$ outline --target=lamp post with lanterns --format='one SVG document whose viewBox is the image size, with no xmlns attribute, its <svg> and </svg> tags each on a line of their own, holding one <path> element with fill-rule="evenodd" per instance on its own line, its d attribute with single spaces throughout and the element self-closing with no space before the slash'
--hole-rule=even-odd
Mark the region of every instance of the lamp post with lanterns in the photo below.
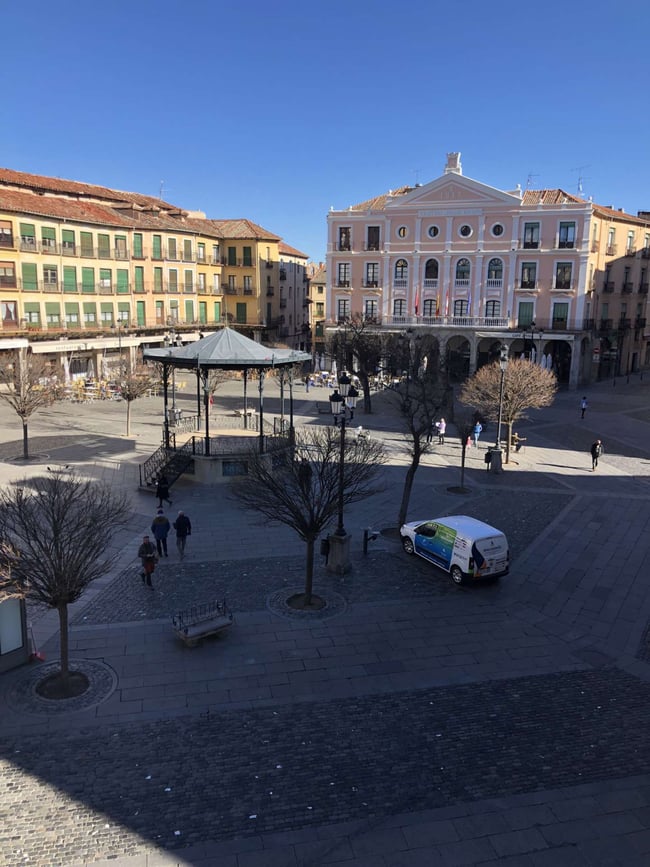
<svg viewBox="0 0 650 867">
<path fill-rule="evenodd" d="M 330 397 L 331 407 L 335 425 L 341 428 L 340 443 L 339 470 L 338 503 L 338 520 L 336 532 L 329 537 L 330 545 L 327 566 L 328 570 L 342 575 L 350 569 L 350 538 L 344 527 L 345 458 L 346 421 L 353 418 L 359 392 L 351 383 L 351 377 L 343 370 L 338 378 L 338 387 Z"/>
</svg>

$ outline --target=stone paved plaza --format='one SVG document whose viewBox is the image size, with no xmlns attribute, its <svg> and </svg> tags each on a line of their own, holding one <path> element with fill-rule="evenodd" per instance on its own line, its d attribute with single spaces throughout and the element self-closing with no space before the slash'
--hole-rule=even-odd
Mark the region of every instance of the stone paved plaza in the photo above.
<svg viewBox="0 0 650 867">
<path fill-rule="evenodd" d="M 21 466 L 18 420 L 1 407 L 0 480 L 5 484 L 63 462 L 130 492 L 134 515 L 114 546 L 114 569 L 71 611 L 71 654 L 80 666 L 91 667 L 96 690 L 84 707 L 53 709 L 34 698 L 33 680 L 57 655 L 56 622 L 51 613 L 31 612 L 37 642 L 48 660 L 0 676 L 0 865 L 214 865 L 218 867 L 462 865 L 565 866 L 650 864 L 650 795 L 648 525 L 650 518 L 650 388 L 637 377 L 591 388 L 587 418 L 580 421 L 579 396 L 562 392 L 553 406 L 517 428 L 528 444 L 500 477 L 485 473 L 482 449 L 468 451 L 467 494 L 458 495 L 460 444 L 453 435 L 426 458 L 416 477 L 409 518 L 464 512 L 495 524 L 506 532 L 511 543 L 512 573 L 499 581 L 457 589 L 445 574 L 402 552 L 394 533 L 383 533 L 363 556 L 362 528 L 393 528 L 406 466 L 396 419 L 380 395 L 373 416 L 358 418 L 391 452 L 384 492 L 346 512 L 346 527 L 353 537 L 353 570 L 346 576 L 330 576 L 317 556 L 315 591 L 338 603 L 315 618 L 289 616 L 276 602 L 302 584 L 305 551 L 295 535 L 240 511 L 222 488 L 198 487 L 185 479 L 174 486 L 172 515 L 182 507 L 194 521 L 186 557 L 181 564 L 173 547 L 155 571 L 153 592 L 141 584 L 134 553 L 155 512 L 153 497 L 137 492 L 138 465 L 160 442 L 160 402 L 150 398 L 134 403 L 133 438 L 123 437 L 123 405 L 57 406 L 32 420 L 32 446 L 44 462 Z M 235 612 L 234 628 L 189 650 L 171 632 L 170 615 L 179 608 L 224 594 Z M 298 423 L 322 424 L 325 389 L 297 396 Z M 593 474 L 587 448 L 598 435 L 606 452 Z M 225 390 L 223 405 L 237 406 L 238 396 Z"/>
</svg>

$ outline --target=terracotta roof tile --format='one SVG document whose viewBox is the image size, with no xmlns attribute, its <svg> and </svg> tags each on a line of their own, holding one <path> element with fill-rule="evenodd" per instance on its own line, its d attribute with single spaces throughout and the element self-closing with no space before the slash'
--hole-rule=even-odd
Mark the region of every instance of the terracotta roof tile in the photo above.
<svg viewBox="0 0 650 867">
<path fill-rule="evenodd" d="M 222 238 L 263 240 L 280 241 L 281 238 L 249 220 L 245 219 L 233 219 L 225 220 L 220 219 L 216 220 L 206 220 L 223 233 Z"/>
<path fill-rule="evenodd" d="M 130 224 L 128 218 L 106 206 L 88 201 L 73 200 L 61 197 L 37 195 L 30 192 L 24 192 L 17 190 L 0 188 L 0 210 L 12 213 L 71 220 L 82 223 L 124 227 Z"/>
<path fill-rule="evenodd" d="M 524 205 L 536 205 L 540 203 L 547 205 L 554 205 L 561 204 L 565 202 L 589 204 L 586 200 L 577 197 L 558 188 L 556 189 L 528 190 L 524 191 L 522 201 Z"/>
<path fill-rule="evenodd" d="M 408 186 L 403 186 L 399 188 L 388 192 L 356 205 L 351 206 L 351 210 L 355 211 L 364 210 L 383 210 L 389 200 L 399 196 L 404 195 L 412 191 L 416 187 Z"/>
<path fill-rule="evenodd" d="M 308 255 L 286 244 L 285 242 L 281 241 L 279 244 L 279 250 L 280 254 L 284 254 L 293 256 L 303 258 L 307 260 L 309 258 Z"/>
<path fill-rule="evenodd" d="M 97 198 L 112 201 L 132 201 L 144 206 L 155 206 L 167 209 L 177 209 L 177 207 L 158 198 L 137 193 L 116 190 L 98 185 L 88 184 L 76 181 L 21 172 L 5 168 L 0 168 L 0 184 L 14 186 L 30 190 Z"/>
<path fill-rule="evenodd" d="M 628 213 L 611 208 L 594 204 L 593 206 L 595 215 L 609 220 L 614 219 L 619 220 L 640 226 L 649 227 L 650 225 L 650 221 Z"/>
</svg>

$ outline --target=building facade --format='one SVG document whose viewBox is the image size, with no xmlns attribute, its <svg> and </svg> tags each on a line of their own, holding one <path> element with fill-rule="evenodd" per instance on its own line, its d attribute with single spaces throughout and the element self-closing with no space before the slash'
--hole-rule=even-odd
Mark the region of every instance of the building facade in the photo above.
<svg viewBox="0 0 650 867">
<path fill-rule="evenodd" d="M 279 248 L 279 309 L 278 336 L 291 348 L 308 352 L 312 352 L 312 335 L 310 322 L 308 278 L 306 267 L 309 256 L 280 241 Z"/>
<path fill-rule="evenodd" d="M 76 182 L 0 169 L 0 320 L 3 338 L 17 336 L 40 342 L 37 351 L 57 351 L 55 342 L 65 337 L 69 346 L 88 347 L 90 352 L 163 341 L 166 329 L 197 336 L 199 332 L 225 324 L 262 334 L 265 340 L 278 340 L 280 237 L 247 220 L 210 220 L 202 213 L 185 210 L 157 198 Z"/>
<path fill-rule="evenodd" d="M 639 369 L 650 362 L 646 329 L 647 276 L 646 262 L 650 254 L 650 224 L 642 215 L 635 217 L 573 196 L 560 189 L 503 191 L 463 176 L 459 154 L 449 154 L 443 176 L 423 186 L 404 187 L 328 216 L 327 291 L 327 327 L 332 328 L 357 313 L 384 329 L 426 329 L 435 331 L 451 375 L 462 378 L 490 359 L 502 341 L 509 343 L 513 354 L 524 354 L 554 369 L 560 381 L 574 388 L 597 377 Z"/>
</svg>

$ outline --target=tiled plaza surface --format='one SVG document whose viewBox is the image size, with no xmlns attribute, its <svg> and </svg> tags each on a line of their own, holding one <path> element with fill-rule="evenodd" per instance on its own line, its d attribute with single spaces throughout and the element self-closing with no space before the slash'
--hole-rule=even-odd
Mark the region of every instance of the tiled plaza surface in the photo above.
<svg viewBox="0 0 650 867">
<path fill-rule="evenodd" d="M 501 477 L 485 473 L 481 449 L 468 452 L 465 495 L 449 492 L 460 482 L 459 442 L 452 436 L 425 459 L 416 477 L 409 518 L 462 511 L 504 528 L 511 542 L 512 573 L 500 581 L 460 589 L 423 561 L 404 555 L 394 534 L 383 533 L 364 557 L 360 547 L 363 527 L 393 528 L 406 467 L 396 420 L 378 398 L 376 415 L 361 420 L 391 451 L 384 492 L 346 512 L 346 528 L 353 534 L 353 570 L 346 576 L 330 575 L 317 554 L 314 592 L 342 600 L 334 613 L 314 620 L 284 616 L 270 600 L 302 587 L 304 547 L 290 531 L 241 513 L 222 488 L 198 488 L 186 480 L 173 487 L 174 507 L 190 513 L 194 529 L 182 564 L 172 543 L 148 590 L 138 578 L 135 551 L 154 514 L 152 495 L 136 493 L 137 465 L 158 445 L 159 407 L 149 399 L 134 404 L 134 438 L 123 438 L 120 406 L 58 407 L 33 419 L 33 451 L 43 454 L 44 465 L 29 465 L 30 474 L 66 462 L 132 493 L 133 518 L 113 546 L 116 567 L 72 611 L 71 656 L 112 674 L 95 704 L 80 710 L 48 712 L 24 688 L 31 667 L 0 675 L 0 864 L 216 865 L 226 867 L 322 865 L 640 865 L 650 863 L 650 794 L 648 626 L 650 615 L 647 569 L 650 484 L 650 389 L 637 377 L 591 388 L 587 419 L 579 420 L 579 395 L 560 394 L 554 406 L 517 427 L 528 443 Z M 172 635 L 169 616 L 181 607 L 225 595 L 236 614 L 233 629 L 190 650 Z M 11 459 L 18 450 L 10 416 L 0 409 L 5 426 L 0 449 L 0 482 L 9 483 L 28 471 Z M 56 658 L 55 620 L 33 613 L 34 628 L 48 662 Z M 328 397 L 314 390 L 298 399 L 299 422 L 323 424 L 317 405 Z M 588 446 L 599 435 L 606 447 L 597 473 L 591 473 Z"/>
</svg>

